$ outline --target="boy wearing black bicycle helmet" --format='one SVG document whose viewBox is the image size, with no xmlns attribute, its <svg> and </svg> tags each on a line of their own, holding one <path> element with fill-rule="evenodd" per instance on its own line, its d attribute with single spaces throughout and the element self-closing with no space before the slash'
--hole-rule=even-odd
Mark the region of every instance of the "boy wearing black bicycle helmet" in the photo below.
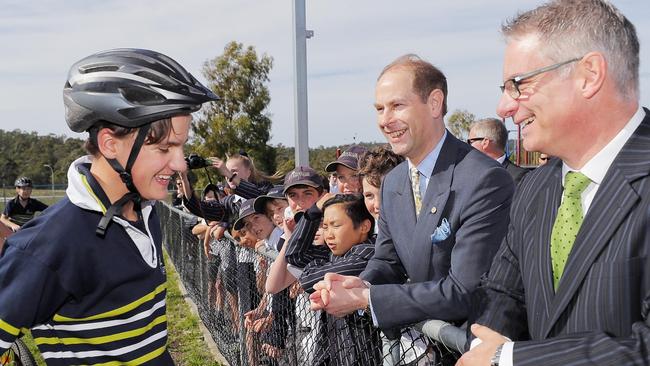
<svg viewBox="0 0 650 366">
<path fill-rule="evenodd" d="M 161 231 L 153 203 L 167 197 L 167 187 L 175 172 L 187 169 L 182 148 L 187 139 L 191 113 L 199 109 L 201 104 L 219 99 L 171 58 L 153 51 L 138 49 L 115 49 L 91 55 L 72 65 L 63 92 L 67 125 L 75 132 L 89 132 L 86 148 L 90 154 L 74 161 L 68 172 L 67 197 L 27 224 L 7 241 L 0 263 L 0 331 L 0 354 L 7 349 L 23 328 L 30 328 L 43 357 L 50 365 L 92 364 L 136 364 L 169 365 L 174 363 L 166 350 L 165 273 L 161 249 Z"/>
<path fill-rule="evenodd" d="M 31 197 L 32 189 L 33 187 L 31 179 L 23 176 L 16 179 L 15 183 L 16 193 L 16 197 L 7 203 L 3 212 L 0 216 L 0 222 L 8 227 L 14 232 L 18 231 L 25 223 L 33 218 L 36 212 L 44 211 L 49 206 L 44 203 Z"/>
</svg>

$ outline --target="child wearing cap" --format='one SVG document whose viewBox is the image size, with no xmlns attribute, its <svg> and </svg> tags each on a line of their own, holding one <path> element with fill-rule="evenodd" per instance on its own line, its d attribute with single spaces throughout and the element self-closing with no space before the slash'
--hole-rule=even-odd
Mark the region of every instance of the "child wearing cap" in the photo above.
<svg viewBox="0 0 650 366">
<path fill-rule="evenodd" d="M 359 159 L 368 151 L 365 147 L 357 145 L 353 145 L 342 153 L 337 160 L 328 164 L 325 169 L 328 173 L 336 173 L 337 185 L 337 189 L 339 193 L 347 194 L 362 193 L 361 179 L 359 173 Z"/>
<path fill-rule="evenodd" d="M 271 357 L 279 357 L 285 347 L 285 341 L 290 324 L 295 316 L 293 312 L 294 307 L 287 290 L 269 296 L 263 296 L 257 308 L 245 313 L 247 329 L 252 332 L 260 332 L 264 327 L 258 324 L 262 322 L 269 324 L 270 328 L 265 333 L 263 339 L 263 348 Z M 284 244 L 284 240 L 281 229 L 274 225 L 270 218 L 263 211 L 254 209 L 266 202 L 265 198 L 259 197 L 255 199 L 250 199 L 243 202 L 241 206 L 239 217 L 233 226 L 237 230 L 243 229 L 255 235 L 257 239 L 263 241 L 267 249 L 273 251 L 277 254 Z M 257 276 L 266 277 L 266 272 L 260 269 Z M 277 196 L 277 192 L 270 192 L 271 195 Z M 253 342 L 254 336 L 248 341 Z"/>
</svg>

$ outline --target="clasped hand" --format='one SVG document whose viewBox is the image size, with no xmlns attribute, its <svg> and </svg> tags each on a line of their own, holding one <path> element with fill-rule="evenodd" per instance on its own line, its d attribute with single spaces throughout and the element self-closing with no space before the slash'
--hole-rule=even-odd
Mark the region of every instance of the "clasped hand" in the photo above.
<svg viewBox="0 0 650 366">
<path fill-rule="evenodd" d="M 311 310 L 324 310 L 328 313 L 337 317 L 342 317 L 353 312 L 353 311 L 366 308 L 368 304 L 369 294 L 369 290 L 361 279 L 355 276 L 346 276 L 335 273 L 327 273 L 323 280 L 314 285 L 314 291 L 310 296 Z"/>
</svg>

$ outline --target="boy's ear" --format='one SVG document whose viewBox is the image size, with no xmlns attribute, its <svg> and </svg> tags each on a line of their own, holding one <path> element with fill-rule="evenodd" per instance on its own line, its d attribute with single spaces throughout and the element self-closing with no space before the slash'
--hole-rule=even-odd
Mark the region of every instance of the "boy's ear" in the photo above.
<svg viewBox="0 0 650 366">
<path fill-rule="evenodd" d="M 365 219 L 360 225 L 362 233 L 367 234 L 370 232 L 370 229 L 372 225 L 370 221 L 371 220 Z"/>
<path fill-rule="evenodd" d="M 109 128 L 103 128 L 98 131 L 96 140 L 100 153 L 104 156 L 109 159 L 113 159 L 117 157 L 117 139 Z"/>
</svg>

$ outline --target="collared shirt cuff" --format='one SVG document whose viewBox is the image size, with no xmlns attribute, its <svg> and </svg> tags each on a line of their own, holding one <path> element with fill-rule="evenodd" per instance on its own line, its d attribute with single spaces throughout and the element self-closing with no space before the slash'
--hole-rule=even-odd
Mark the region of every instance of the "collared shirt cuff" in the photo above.
<svg viewBox="0 0 650 366">
<path fill-rule="evenodd" d="M 371 298 L 371 293 L 369 290 L 368 297 L 368 305 L 370 310 L 373 323 L 373 326 L 377 328 L 379 327 L 377 319 L 373 309 Z"/>
<path fill-rule="evenodd" d="M 499 366 L 513 366 L 513 354 L 514 342 L 507 342 L 503 344 L 503 345 L 499 360 Z"/>
</svg>

